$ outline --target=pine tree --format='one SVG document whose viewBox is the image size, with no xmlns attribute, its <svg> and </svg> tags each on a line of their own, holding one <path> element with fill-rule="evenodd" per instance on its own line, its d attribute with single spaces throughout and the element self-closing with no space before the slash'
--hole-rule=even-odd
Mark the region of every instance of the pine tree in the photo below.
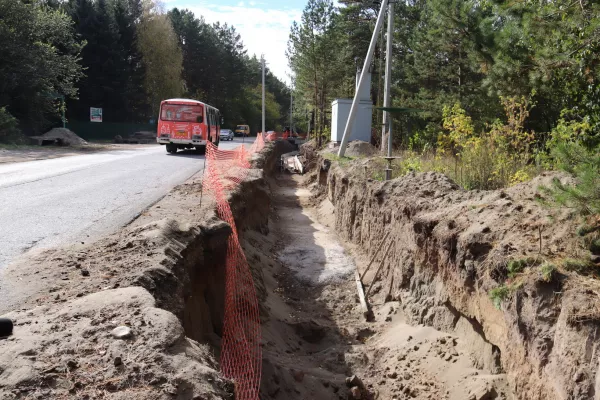
<svg viewBox="0 0 600 400">
<path fill-rule="evenodd" d="M 5 113 L 10 113 L 19 120 L 21 128 L 27 133 L 38 133 L 49 127 L 54 120 L 59 120 L 60 114 L 55 98 L 58 94 L 74 98 L 77 94 L 76 84 L 83 74 L 78 60 L 82 45 L 75 37 L 72 21 L 61 12 L 43 4 L 27 4 L 21 1 L 9 0 L 0 0 L 0 77 L 0 108 L 7 107 L 3 113 L 7 120 L 13 120 Z"/>
</svg>

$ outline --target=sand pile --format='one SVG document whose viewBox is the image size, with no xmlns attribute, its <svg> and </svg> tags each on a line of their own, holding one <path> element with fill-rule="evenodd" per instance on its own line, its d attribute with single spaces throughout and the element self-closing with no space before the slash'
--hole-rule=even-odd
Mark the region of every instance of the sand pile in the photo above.
<svg viewBox="0 0 600 400">
<path fill-rule="evenodd" d="M 348 144 L 345 154 L 348 157 L 373 156 L 376 152 L 376 148 L 367 142 L 361 141 L 353 141 Z"/>
<path fill-rule="evenodd" d="M 63 145 L 71 145 L 75 146 L 80 145 L 85 145 L 88 143 L 76 134 L 68 129 L 64 128 L 55 128 L 44 134 L 38 137 L 43 140 L 55 140 L 59 141 Z"/>
</svg>

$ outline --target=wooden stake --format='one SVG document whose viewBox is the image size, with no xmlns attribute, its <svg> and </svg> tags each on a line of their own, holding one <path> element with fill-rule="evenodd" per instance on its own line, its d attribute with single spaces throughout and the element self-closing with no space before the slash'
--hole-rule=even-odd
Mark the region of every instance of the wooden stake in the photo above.
<svg viewBox="0 0 600 400">
<path fill-rule="evenodd" d="M 376 281 L 380 272 L 383 267 L 385 263 L 386 258 L 394 242 L 390 241 L 382 260 L 377 271 L 376 272 L 374 277 L 366 293 L 365 297 L 369 297 L 368 296 Z"/>
<path fill-rule="evenodd" d="M 366 274 L 369 270 L 376 258 L 379 253 L 390 233 L 390 231 L 388 231 L 380 243 L 373 257 L 364 272 L 363 272 L 360 277 L 362 281 L 364 278 Z"/>
<path fill-rule="evenodd" d="M 363 313 L 367 321 L 374 321 L 374 315 L 368 304 L 365 296 L 363 287 L 358 270 L 355 270 L 355 281 L 356 281 L 359 299 Z"/>
</svg>

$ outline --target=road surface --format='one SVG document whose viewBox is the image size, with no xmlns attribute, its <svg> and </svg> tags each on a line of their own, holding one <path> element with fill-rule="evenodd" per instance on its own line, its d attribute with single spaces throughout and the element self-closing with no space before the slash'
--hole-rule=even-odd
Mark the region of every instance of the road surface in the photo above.
<svg viewBox="0 0 600 400">
<path fill-rule="evenodd" d="M 164 146 L 152 146 L 147 148 L 122 151 L 115 151 L 45 160 L 0 165 L 0 270 L 20 255 L 33 248 L 47 248 L 77 242 L 93 240 L 115 231 L 132 220 L 142 211 L 161 198 L 174 187 L 203 169 L 205 157 L 191 152 L 179 152 L 175 155 L 167 155 Z M 241 138 L 231 142 L 220 142 L 220 149 L 231 149 L 240 145 Z"/>
</svg>

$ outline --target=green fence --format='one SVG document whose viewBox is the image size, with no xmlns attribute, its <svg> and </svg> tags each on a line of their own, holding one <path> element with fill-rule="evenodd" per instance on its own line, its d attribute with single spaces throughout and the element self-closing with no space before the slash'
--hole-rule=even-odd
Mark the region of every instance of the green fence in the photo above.
<svg viewBox="0 0 600 400">
<path fill-rule="evenodd" d="M 67 128 L 74 132 L 79 136 L 86 140 L 107 141 L 111 141 L 118 135 L 126 137 L 137 132 L 147 131 L 148 132 L 157 132 L 157 124 L 145 124 L 123 123 L 113 123 L 105 122 L 97 123 L 77 121 L 71 121 L 67 123 Z"/>
</svg>

